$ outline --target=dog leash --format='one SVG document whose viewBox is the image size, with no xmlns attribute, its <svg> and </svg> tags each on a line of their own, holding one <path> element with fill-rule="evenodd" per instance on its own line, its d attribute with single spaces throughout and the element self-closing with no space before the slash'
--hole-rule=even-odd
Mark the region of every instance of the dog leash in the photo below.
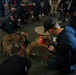
<svg viewBox="0 0 76 75">
<path fill-rule="evenodd" d="M 23 42 L 21 45 L 21 49 L 18 53 L 18 55 L 19 55 L 23 57 L 25 54 L 24 52 L 22 55 L 21 54 L 21 52 L 25 49 L 24 44 Z M 20 32 L 23 37 L 24 42 L 25 40 L 26 37 L 27 39 L 27 34 L 23 32 Z"/>
<path fill-rule="evenodd" d="M 44 61 L 48 59 L 49 57 L 49 55 L 50 57 L 52 53 L 51 53 L 47 56 L 45 58 L 45 50 L 46 52 L 45 48 L 42 48 L 42 60 L 44 60 Z"/>
<path fill-rule="evenodd" d="M 46 50 L 45 49 L 44 47 L 42 50 L 42 60 L 47 60 L 51 54 L 51 53 L 47 56 L 45 58 L 45 54 L 44 54 Z M 45 44 L 42 38 L 42 36 L 39 37 L 39 43 L 42 44 L 40 45 Z"/>
<path fill-rule="evenodd" d="M 21 49 L 18 53 L 18 55 L 23 57 L 25 54 L 24 52 L 21 56 L 21 52 L 25 49 L 24 47 L 24 43 L 21 44 Z"/>
</svg>

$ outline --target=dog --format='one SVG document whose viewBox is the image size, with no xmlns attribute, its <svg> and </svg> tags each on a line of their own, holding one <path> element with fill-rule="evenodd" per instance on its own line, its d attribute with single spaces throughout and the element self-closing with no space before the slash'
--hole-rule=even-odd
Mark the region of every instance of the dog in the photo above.
<svg viewBox="0 0 76 75">
<path fill-rule="evenodd" d="M 26 55 L 29 59 L 30 52 L 32 49 L 33 48 L 41 46 L 48 48 L 49 44 L 53 43 L 52 42 L 49 35 L 43 36 L 43 35 L 37 38 L 29 44 L 26 46 Z"/>
<path fill-rule="evenodd" d="M 11 53 L 14 45 L 15 47 L 15 44 L 19 44 L 17 45 L 21 46 L 19 45 L 25 41 L 25 37 L 26 39 L 28 35 L 26 32 L 19 32 L 21 31 L 13 33 L 12 34 L 8 34 L 3 37 L 1 41 L 1 54 L 2 52 L 4 56 L 6 54 L 7 55 L 11 55 Z"/>
</svg>

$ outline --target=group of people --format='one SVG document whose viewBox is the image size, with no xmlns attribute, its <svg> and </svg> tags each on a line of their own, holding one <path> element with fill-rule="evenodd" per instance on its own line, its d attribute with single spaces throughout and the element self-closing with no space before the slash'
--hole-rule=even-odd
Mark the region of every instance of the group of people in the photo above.
<svg viewBox="0 0 76 75">
<path fill-rule="evenodd" d="M 8 32 L 6 33 L 11 33 L 20 26 L 21 23 L 27 23 L 28 19 L 31 14 L 26 5 L 25 2 L 22 1 L 18 7 L 16 5 L 12 5 L 10 9 L 10 11 L 9 9 L 6 15 L 1 22 L 0 27 L 2 30 Z"/>
<path fill-rule="evenodd" d="M 43 32 L 46 33 L 47 30 L 51 35 L 55 35 L 57 37 L 56 42 L 48 46 L 49 53 L 50 52 L 52 52 L 55 56 L 51 58 L 48 58 L 47 63 L 49 68 L 51 68 L 59 71 L 60 75 L 67 75 L 75 72 L 75 68 L 74 66 L 76 63 L 76 27 L 75 23 L 76 17 L 76 4 L 75 0 L 71 0 L 73 1 L 69 0 L 71 1 L 70 10 L 70 16 L 71 14 L 69 25 L 66 25 L 62 27 L 58 24 L 58 21 L 54 18 L 50 17 L 45 20 L 43 24 L 44 30 Z M 1 75 L 27 75 L 28 73 L 28 71 L 31 65 L 31 61 L 26 57 L 22 57 L 18 55 L 14 55 L 12 56 L 11 56 L 5 60 L 4 60 L 0 66 L 0 71 Z M 65 5 L 66 0 L 61 0 L 62 4 L 61 3 L 62 8 L 62 12 L 64 8 L 63 7 L 64 3 Z M 22 18 L 18 19 L 20 21 L 21 19 Z M 9 17 L 12 18 L 12 16 Z M 16 17 L 15 14 L 14 16 Z M 7 22 L 6 19 L 5 21 Z M 9 24 L 11 24 L 10 22 Z M 14 67 L 15 65 L 15 69 Z"/>
</svg>

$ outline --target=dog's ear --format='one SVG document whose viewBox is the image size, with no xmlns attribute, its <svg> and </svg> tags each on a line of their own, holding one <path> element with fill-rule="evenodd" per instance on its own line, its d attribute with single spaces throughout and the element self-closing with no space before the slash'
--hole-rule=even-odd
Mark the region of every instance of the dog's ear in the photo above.
<svg viewBox="0 0 76 75">
<path fill-rule="evenodd" d="M 45 40 L 51 40 L 50 37 L 51 36 L 46 35 L 48 36 L 42 36 L 42 39 Z"/>
</svg>

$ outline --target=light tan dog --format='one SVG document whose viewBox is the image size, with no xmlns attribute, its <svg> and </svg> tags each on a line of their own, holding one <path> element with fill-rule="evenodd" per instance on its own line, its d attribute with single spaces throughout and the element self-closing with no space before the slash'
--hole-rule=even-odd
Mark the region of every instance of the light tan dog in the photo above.
<svg viewBox="0 0 76 75">
<path fill-rule="evenodd" d="M 51 43 L 50 36 L 41 36 L 37 38 L 34 40 L 34 41 L 27 45 L 26 50 L 26 54 L 28 58 L 30 54 L 30 52 L 32 49 L 33 48 L 41 46 L 48 47 L 49 44 Z"/>
<path fill-rule="evenodd" d="M 23 34 L 20 32 L 15 32 L 17 33 L 8 34 L 3 37 L 1 41 L 1 53 L 9 55 L 11 54 L 13 46 L 15 46 L 15 44 L 19 44 L 23 42 L 24 42 Z"/>
</svg>

